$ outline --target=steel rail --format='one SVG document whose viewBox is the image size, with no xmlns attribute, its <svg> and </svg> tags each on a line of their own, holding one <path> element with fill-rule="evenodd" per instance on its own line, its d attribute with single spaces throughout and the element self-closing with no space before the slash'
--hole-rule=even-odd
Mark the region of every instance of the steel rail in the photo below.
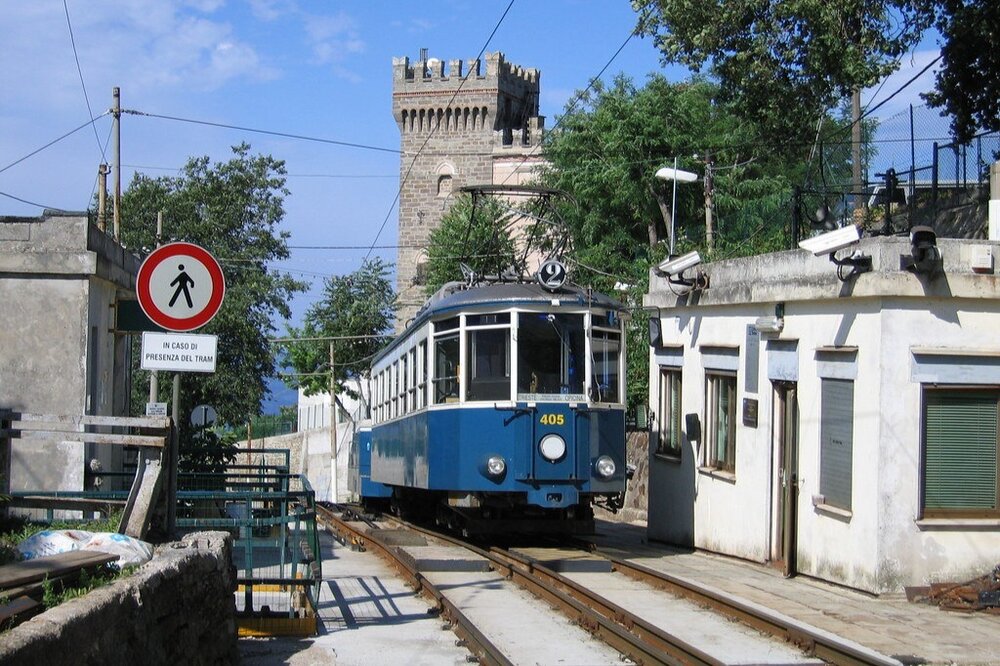
<svg viewBox="0 0 1000 666">
<path fill-rule="evenodd" d="M 797 621 L 773 610 L 743 601 L 724 592 L 707 587 L 668 573 L 603 553 L 599 549 L 591 552 L 609 560 L 614 570 L 641 582 L 666 590 L 675 595 L 709 607 L 722 614 L 774 637 L 788 641 L 803 649 L 809 655 L 838 666 L 898 666 L 898 661 L 863 647 L 847 643 L 835 635 Z"/>
<path fill-rule="evenodd" d="M 493 666 L 513 666 L 512 662 L 485 636 L 463 612 L 444 596 L 444 594 L 398 554 L 394 547 L 356 528 L 340 518 L 333 510 L 321 505 L 317 505 L 317 519 L 342 539 L 345 544 L 349 542 L 366 549 L 373 549 L 381 558 L 390 562 L 416 591 L 424 593 L 436 603 L 441 614 L 449 623 L 452 630 L 459 638 L 458 645 L 465 647 L 483 663 Z"/>
<path fill-rule="evenodd" d="M 639 664 L 700 664 L 717 666 L 724 663 L 683 640 L 653 625 L 625 609 L 541 564 L 508 551 L 494 548 L 490 550 L 491 560 L 506 560 L 505 568 L 513 579 L 531 592 L 555 606 L 609 645 Z"/>
<path fill-rule="evenodd" d="M 535 562 L 505 550 L 496 548 L 486 550 L 456 537 L 438 532 L 393 518 L 392 520 L 419 534 L 468 550 L 488 560 L 496 570 L 524 589 L 558 609 L 566 616 L 614 649 L 639 664 L 692 664 L 717 666 L 724 663 L 682 640 L 655 626 L 569 579 Z"/>
</svg>

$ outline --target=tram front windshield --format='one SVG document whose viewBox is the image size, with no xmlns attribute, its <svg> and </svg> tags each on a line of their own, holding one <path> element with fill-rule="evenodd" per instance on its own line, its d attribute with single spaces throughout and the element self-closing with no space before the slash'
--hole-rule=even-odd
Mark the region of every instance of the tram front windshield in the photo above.
<svg viewBox="0 0 1000 666">
<path fill-rule="evenodd" d="M 585 358 L 585 335 L 584 318 L 582 314 L 566 314 L 522 312 L 519 316 L 518 333 L 518 386 L 519 400 L 540 394 L 573 397 L 581 396 L 584 392 Z"/>
</svg>

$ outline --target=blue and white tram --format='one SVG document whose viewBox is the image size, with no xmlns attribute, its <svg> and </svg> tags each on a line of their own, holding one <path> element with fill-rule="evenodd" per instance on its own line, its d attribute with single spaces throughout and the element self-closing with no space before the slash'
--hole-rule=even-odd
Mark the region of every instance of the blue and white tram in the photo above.
<svg viewBox="0 0 1000 666">
<path fill-rule="evenodd" d="M 582 533 L 593 529 L 593 504 L 615 510 L 623 505 L 626 482 L 625 437 L 625 367 L 623 305 L 606 296 L 568 285 L 551 292 L 534 283 L 498 284 L 476 287 L 446 286 L 424 306 L 410 326 L 374 359 L 373 368 L 371 445 L 359 456 L 368 467 L 367 498 L 390 496 L 395 509 L 419 515 L 434 514 L 438 521 L 474 533 L 501 531 Z"/>
</svg>

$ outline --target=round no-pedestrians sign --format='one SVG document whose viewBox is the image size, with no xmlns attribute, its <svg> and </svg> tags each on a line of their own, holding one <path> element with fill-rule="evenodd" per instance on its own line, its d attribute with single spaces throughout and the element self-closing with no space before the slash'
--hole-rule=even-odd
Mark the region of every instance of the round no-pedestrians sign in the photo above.
<svg viewBox="0 0 1000 666">
<path fill-rule="evenodd" d="M 210 321 L 220 309 L 225 293 L 225 279 L 218 261 L 205 248 L 186 242 L 175 242 L 157 248 L 144 260 L 139 269 L 136 282 L 137 297 L 142 310 L 152 322 L 169 331 L 183 332 L 195 330 Z"/>
</svg>

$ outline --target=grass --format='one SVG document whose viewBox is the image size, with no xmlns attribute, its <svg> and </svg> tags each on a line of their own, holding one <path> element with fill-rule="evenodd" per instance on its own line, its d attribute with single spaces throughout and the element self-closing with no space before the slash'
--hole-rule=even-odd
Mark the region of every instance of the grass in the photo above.
<svg viewBox="0 0 1000 666">
<path fill-rule="evenodd" d="M 139 567 L 132 565 L 119 569 L 110 563 L 102 565 L 92 573 L 82 570 L 76 582 L 68 586 L 64 586 L 47 579 L 43 581 L 43 595 L 42 602 L 46 609 L 51 608 L 72 599 L 84 596 L 91 591 L 132 574 Z"/>
<path fill-rule="evenodd" d="M 48 523 L 35 522 L 19 517 L 10 517 L 0 520 L 0 565 L 18 561 L 20 557 L 16 549 L 17 544 L 41 531 L 71 529 L 92 532 L 116 532 L 121 516 L 117 511 L 102 519 L 92 520 L 59 520 Z M 43 583 L 43 595 L 42 602 L 46 609 L 51 608 L 71 599 L 83 596 L 95 589 L 130 575 L 139 567 L 134 565 L 121 568 L 109 563 L 89 572 L 81 570 L 79 577 L 72 585 L 64 585 L 59 582 L 46 579 Z M 0 606 L 5 601 L 5 596 L 0 593 Z"/>
</svg>

